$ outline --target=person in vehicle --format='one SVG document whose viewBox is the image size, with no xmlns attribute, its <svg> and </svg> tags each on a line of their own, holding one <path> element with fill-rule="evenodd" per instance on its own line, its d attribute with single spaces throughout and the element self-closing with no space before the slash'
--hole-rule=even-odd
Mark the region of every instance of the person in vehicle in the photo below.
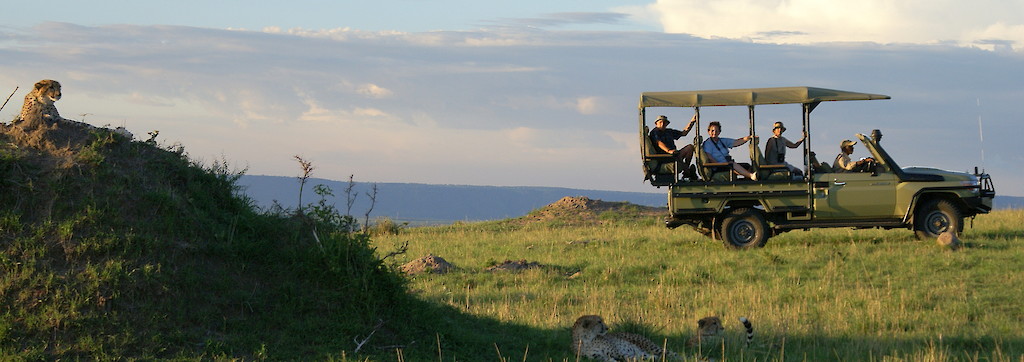
<svg viewBox="0 0 1024 362">
<path fill-rule="evenodd" d="M 874 159 L 869 157 L 853 162 L 850 157 L 854 150 L 854 146 L 857 142 L 849 140 L 843 140 L 840 145 L 841 153 L 837 155 L 833 169 L 836 173 L 849 172 L 864 172 L 869 171 L 870 165 L 874 163 Z"/>
<path fill-rule="evenodd" d="M 687 135 L 697 120 L 695 114 L 683 130 L 672 129 L 667 127 L 670 122 L 667 116 L 661 115 L 655 122 L 655 128 L 651 130 L 649 136 L 657 151 L 674 155 L 681 164 L 681 169 L 688 170 L 694 153 L 694 147 L 691 143 L 686 145 L 681 149 L 677 149 L 675 142 L 678 139 Z"/>
<path fill-rule="evenodd" d="M 794 175 L 799 175 L 803 173 L 799 169 L 785 161 L 786 152 L 786 148 L 797 148 L 803 143 L 806 137 L 806 133 L 798 142 L 794 143 L 782 136 L 786 129 L 782 122 L 775 122 L 773 126 L 773 136 L 767 140 L 764 153 L 766 162 L 773 165 L 785 164 Z"/>
<path fill-rule="evenodd" d="M 729 152 L 730 148 L 736 147 L 744 144 L 752 138 L 750 135 L 737 139 L 719 137 L 721 132 L 721 124 L 717 121 L 713 121 L 709 123 L 708 132 L 709 138 L 703 142 L 702 147 L 703 151 L 707 154 L 711 161 L 718 163 L 732 163 L 734 172 L 747 178 L 752 180 L 756 180 L 756 175 L 747 170 L 739 164 L 734 162 Z"/>
</svg>

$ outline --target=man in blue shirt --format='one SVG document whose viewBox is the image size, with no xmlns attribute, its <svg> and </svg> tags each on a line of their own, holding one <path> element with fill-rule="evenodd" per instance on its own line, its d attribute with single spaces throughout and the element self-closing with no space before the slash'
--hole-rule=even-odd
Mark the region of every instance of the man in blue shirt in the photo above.
<svg viewBox="0 0 1024 362">
<path fill-rule="evenodd" d="M 696 114 L 691 119 L 683 131 L 672 129 L 667 127 L 670 122 L 666 116 L 662 115 L 655 121 L 655 128 L 651 130 L 649 136 L 653 145 L 655 146 L 655 151 L 674 155 L 681 163 L 682 169 L 687 169 L 692 159 L 694 152 L 694 147 L 691 143 L 686 145 L 681 149 L 677 149 L 674 141 L 688 134 L 696 121 Z"/>
<path fill-rule="evenodd" d="M 750 172 L 737 163 L 735 163 L 729 153 L 729 149 L 735 147 L 742 145 L 751 139 L 749 135 L 738 139 L 724 138 L 720 138 L 721 126 L 720 122 L 714 121 L 709 123 L 708 133 L 709 137 L 702 145 L 702 149 L 708 155 L 712 162 L 721 163 L 732 163 L 734 172 L 747 178 L 752 180 L 756 180 L 756 175 Z"/>
</svg>

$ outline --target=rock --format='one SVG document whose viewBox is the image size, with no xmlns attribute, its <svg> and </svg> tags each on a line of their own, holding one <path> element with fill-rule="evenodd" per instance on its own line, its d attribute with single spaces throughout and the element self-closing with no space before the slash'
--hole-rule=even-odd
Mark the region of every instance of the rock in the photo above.
<svg viewBox="0 0 1024 362">
<path fill-rule="evenodd" d="M 952 250 L 956 250 L 960 248 L 962 244 L 961 241 L 954 232 L 950 231 L 946 231 L 939 235 L 936 240 L 939 245 Z"/>
</svg>

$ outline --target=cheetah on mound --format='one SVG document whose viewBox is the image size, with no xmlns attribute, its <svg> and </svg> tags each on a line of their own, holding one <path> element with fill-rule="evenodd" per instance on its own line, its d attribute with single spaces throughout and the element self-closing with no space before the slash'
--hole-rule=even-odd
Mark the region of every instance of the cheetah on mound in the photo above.
<svg viewBox="0 0 1024 362">
<path fill-rule="evenodd" d="M 61 98 L 61 86 L 59 82 L 50 79 L 46 79 L 35 83 L 34 87 L 25 97 L 23 106 L 20 115 L 13 123 L 23 123 L 22 126 L 32 127 L 53 124 L 63 120 L 53 103 Z"/>
</svg>

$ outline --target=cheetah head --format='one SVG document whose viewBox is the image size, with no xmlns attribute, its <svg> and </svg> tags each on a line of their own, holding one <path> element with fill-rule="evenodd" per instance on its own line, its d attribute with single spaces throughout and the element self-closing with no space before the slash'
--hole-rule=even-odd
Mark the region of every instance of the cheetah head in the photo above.
<svg viewBox="0 0 1024 362">
<path fill-rule="evenodd" d="M 596 315 L 585 315 L 578 318 L 574 324 L 573 329 L 573 335 L 579 339 L 586 340 L 592 340 L 597 337 L 606 334 L 608 330 L 608 328 L 601 317 Z"/>
<path fill-rule="evenodd" d="M 38 82 L 34 85 L 34 89 L 32 92 L 33 96 L 41 103 L 49 105 L 61 98 L 61 86 L 59 82 L 47 79 Z"/>
<path fill-rule="evenodd" d="M 698 331 L 700 335 L 705 337 L 710 336 L 716 336 L 720 334 L 724 329 L 722 326 L 721 319 L 715 316 L 712 316 L 703 318 L 698 321 Z"/>
</svg>

